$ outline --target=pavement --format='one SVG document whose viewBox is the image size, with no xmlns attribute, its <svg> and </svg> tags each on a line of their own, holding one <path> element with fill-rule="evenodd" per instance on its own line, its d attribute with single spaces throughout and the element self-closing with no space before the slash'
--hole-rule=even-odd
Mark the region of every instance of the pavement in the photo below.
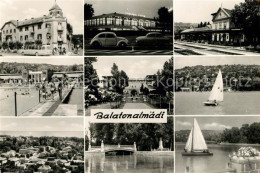
<svg viewBox="0 0 260 173">
<path fill-rule="evenodd" d="M 85 53 L 85 55 L 173 55 L 173 50 L 160 50 L 152 49 L 144 50 L 140 50 L 133 48 L 133 51 L 131 47 L 127 47 L 127 49 L 123 50 L 104 49 L 87 49 Z"/>
<path fill-rule="evenodd" d="M 19 116 L 76 116 L 83 115 L 83 111 L 81 114 L 78 114 L 78 109 L 77 105 L 66 104 L 62 104 L 62 102 L 59 98 L 59 96 L 57 92 L 54 97 L 54 100 L 50 99 L 41 101 L 42 102 L 38 104 L 34 107 Z M 72 88 L 66 89 L 67 88 L 63 89 L 63 98 L 65 98 L 68 94 L 71 89 Z"/>
<path fill-rule="evenodd" d="M 260 53 L 256 52 L 249 51 L 242 47 L 234 47 L 230 46 L 216 45 L 199 43 L 189 42 L 179 41 L 175 41 L 174 46 L 174 54 L 177 55 L 260 55 Z"/>
<path fill-rule="evenodd" d="M 125 109 L 154 109 L 148 105 L 149 104 L 141 103 L 125 103 L 124 107 L 122 108 Z"/>
<path fill-rule="evenodd" d="M 0 56 L 25 56 L 20 53 L 16 53 L 6 52 L 1 52 L 0 50 Z M 78 54 L 76 54 L 72 52 L 70 52 L 65 55 L 54 55 L 57 56 L 82 56 L 83 54 L 83 49 L 79 49 Z M 51 56 L 53 56 L 52 54 Z"/>
</svg>

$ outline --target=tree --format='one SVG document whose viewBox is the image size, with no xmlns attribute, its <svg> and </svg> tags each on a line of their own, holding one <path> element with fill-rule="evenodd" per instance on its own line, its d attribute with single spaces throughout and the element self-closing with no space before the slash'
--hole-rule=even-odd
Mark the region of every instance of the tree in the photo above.
<svg viewBox="0 0 260 173">
<path fill-rule="evenodd" d="M 170 11 L 169 13 L 169 9 L 165 7 L 162 7 L 158 9 L 158 14 L 159 18 L 158 19 L 161 26 L 165 29 L 171 29 L 169 30 L 173 31 L 173 11 Z"/>
<path fill-rule="evenodd" d="M 8 47 L 8 43 L 6 41 L 2 43 L 2 45 L 3 49 L 7 49 Z"/>
<path fill-rule="evenodd" d="M 121 71 L 119 71 L 118 67 L 114 62 L 113 65 L 111 69 L 111 73 L 113 78 L 112 79 L 111 84 L 112 82 L 112 86 L 114 90 L 114 91 L 120 94 L 122 94 L 124 89 L 124 88 L 128 86 L 128 81 L 129 79 L 127 75 L 123 70 Z"/>
<path fill-rule="evenodd" d="M 259 9 L 260 2 L 258 1 L 250 1 L 248 0 L 243 3 L 238 4 L 240 5 L 235 5 L 235 7 L 231 12 L 231 20 L 234 24 L 236 28 L 241 28 L 246 36 L 248 41 L 256 47 L 257 43 L 256 40 L 257 36 L 259 39 L 260 34 L 259 29 L 260 31 L 260 7 Z"/>
<path fill-rule="evenodd" d="M 85 3 L 84 6 L 84 20 L 86 20 L 92 17 L 93 17 L 94 13 L 94 8 L 93 10 L 92 4 L 89 4 Z"/>
</svg>

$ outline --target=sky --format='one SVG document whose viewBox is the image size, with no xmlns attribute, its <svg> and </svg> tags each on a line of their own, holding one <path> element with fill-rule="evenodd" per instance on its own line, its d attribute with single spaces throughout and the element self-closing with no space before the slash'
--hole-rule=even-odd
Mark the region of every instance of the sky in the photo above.
<svg viewBox="0 0 260 173">
<path fill-rule="evenodd" d="M 26 63 L 33 63 L 44 64 L 61 65 L 72 65 L 76 64 L 79 65 L 83 65 L 83 58 L 79 57 L 25 57 L 27 58 L 23 57 L 17 58 L 14 57 L 10 58 L 0 58 L 0 63 L 3 62 L 9 62 Z"/>
<path fill-rule="evenodd" d="M 239 4 L 240 2 L 244 2 L 244 0 L 174 0 L 174 22 L 193 23 L 207 22 L 211 22 L 212 18 L 211 14 L 217 12 L 217 10 L 221 7 L 221 3 L 223 8 L 230 9 L 230 10 L 234 8 L 235 4 Z"/>
<path fill-rule="evenodd" d="M 237 117 L 219 116 L 218 117 L 212 116 L 208 117 L 202 116 L 204 117 L 196 117 L 198 123 L 202 131 L 203 130 L 223 130 L 227 128 L 229 129 L 233 127 L 239 127 L 239 128 L 244 124 L 251 124 L 254 122 L 260 122 L 260 118 L 259 116 L 249 117 L 245 116 L 241 117 L 242 116 Z M 175 129 L 176 131 L 183 130 L 189 130 L 192 128 L 193 118 L 194 117 L 176 117 L 175 121 Z"/>
<path fill-rule="evenodd" d="M 195 56 L 191 56 L 189 57 L 175 57 L 175 69 L 179 69 L 184 67 L 187 66 L 192 66 L 201 65 L 205 66 L 210 65 L 226 65 L 224 64 L 231 65 L 237 64 L 250 65 L 260 65 L 259 57 L 257 56 L 208 56 L 204 57 L 200 56 L 194 57 Z"/>
<path fill-rule="evenodd" d="M 145 78 L 147 74 L 148 75 L 151 75 L 156 74 L 158 70 L 163 68 L 164 63 L 170 59 L 172 57 L 166 56 L 168 57 L 98 57 L 97 62 L 93 63 L 94 68 L 95 68 L 100 79 L 103 77 L 101 76 L 107 76 L 111 75 L 111 69 L 113 65 L 113 63 L 116 63 L 119 69 L 120 70 L 124 70 L 130 79 L 131 78 Z"/>
<path fill-rule="evenodd" d="M 51 118 L 41 118 L 43 117 L 37 118 L 33 118 L 29 117 L 31 118 L 1 118 L 0 121 L 0 134 L 5 134 L 15 136 L 25 135 L 26 136 L 30 135 L 35 136 L 51 136 L 72 137 L 72 136 L 79 137 L 84 137 L 84 122 L 82 117 L 80 118 Z"/>
<path fill-rule="evenodd" d="M 21 20 L 39 17 L 46 15 L 49 13 L 49 9 L 54 5 L 55 0 L 0 0 L 0 26 L 2 27 L 4 23 L 10 20 Z M 64 16 L 66 17 L 68 21 L 73 27 L 73 34 L 83 34 L 84 32 L 83 22 L 84 18 L 84 0 L 56 0 L 58 5 L 60 6 L 63 11 Z"/>
<path fill-rule="evenodd" d="M 145 15 L 145 17 L 152 18 L 156 17 L 158 16 L 157 12 L 160 7 L 166 7 L 169 9 L 173 7 L 173 1 L 171 0 L 85 0 L 85 3 L 92 4 L 94 9 L 94 15 L 99 15 L 107 13 L 114 13 L 114 12 L 126 14 L 124 13 L 132 13 L 141 15 Z"/>
</svg>

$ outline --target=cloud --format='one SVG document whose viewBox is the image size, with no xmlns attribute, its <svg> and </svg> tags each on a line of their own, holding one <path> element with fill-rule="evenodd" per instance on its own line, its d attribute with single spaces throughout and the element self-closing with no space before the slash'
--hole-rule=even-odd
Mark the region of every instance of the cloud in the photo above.
<svg viewBox="0 0 260 173">
<path fill-rule="evenodd" d="M 219 130 L 230 129 L 231 127 L 230 126 L 226 126 L 226 125 L 214 122 L 212 123 L 208 123 L 203 126 L 205 128 L 203 129 L 210 130 Z"/>
<path fill-rule="evenodd" d="M 188 122 L 176 121 L 176 124 L 180 126 L 189 127 L 193 126 L 192 125 L 192 124 Z"/>
</svg>

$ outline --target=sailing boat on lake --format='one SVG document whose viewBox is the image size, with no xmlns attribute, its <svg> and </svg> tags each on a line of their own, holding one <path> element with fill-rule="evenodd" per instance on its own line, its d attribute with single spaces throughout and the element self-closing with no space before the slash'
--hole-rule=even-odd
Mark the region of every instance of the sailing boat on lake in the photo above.
<svg viewBox="0 0 260 173">
<path fill-rule="evenodd" d="M 216 80 L 214 84 L 208 100 L 205 102 L 203 102 L 205 106 L 216 106 L 221 102 L 224 100 L 223 89 L 223 82 L 221 70 L 219 70 Z"/>
<path fill-rule="evenodd" d="M 211 156 L 214 154 L 210 152 L 209 151 L 207 147 L 206 143 L 201 130 L 198 124 L 196 119 L 194 118 L 193 122 L 193 126 L 191 130 L 189 135 L 188 140 L 185 146 L 185 152 L 182 153 L 183 156 Z"/>
</svg>

